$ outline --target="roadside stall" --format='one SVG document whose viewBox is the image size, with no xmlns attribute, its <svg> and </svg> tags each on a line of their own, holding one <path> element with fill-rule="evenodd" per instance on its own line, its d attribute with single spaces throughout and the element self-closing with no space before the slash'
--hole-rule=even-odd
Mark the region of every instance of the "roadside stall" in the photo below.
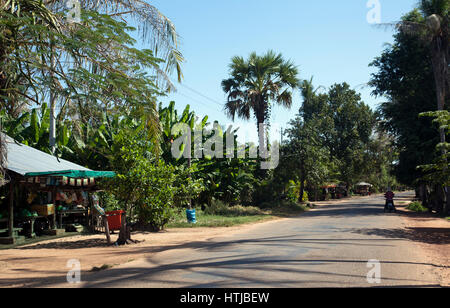
<svg viewBox="0 0 450 308">
<path fill-rule="evenodd" d="M 67 231 L 80 231 L 85 228 L 92 228 L 95 209 L 99 207 L 94 205 L 93 194 L 99 190 L 97 183 L 98 179 L 115 176 L 114 172 L 94 171 L 27 146 L 18 143 L 6 135 L 6 141 L 8 157 L 5 167 L 9 181 L 7 189 L 8 197 L 0 203 L 0 244 L 12 244 L 24 241 L 25 237 L 31 238 L 42 235 L 60 235 Z"/>
<path fill-rule="evenodd" d="M 322 191 L 322 193 L 321 200 L 324 201 L 331 199 L 335 199 L 336 197 L 336 191 L 337 185 L 335 184 L 329 184 L 321 187 Z"/>
<path fill-rule="evenodd" d="M 343 184 L 339 184 L 336 188 L 336 198 L 339 199 L 349 196 L 348 195 L 347 185 Z"/>
<path fill-rule="evenodd" d="M 359 182 L 361 183 L 356 184 L 356 194 L 363 195 L 361 196 L 366 196 L 371 195 L 371 189 L 373 186 L 372 184 L 364 182 Z"/>
</svg>

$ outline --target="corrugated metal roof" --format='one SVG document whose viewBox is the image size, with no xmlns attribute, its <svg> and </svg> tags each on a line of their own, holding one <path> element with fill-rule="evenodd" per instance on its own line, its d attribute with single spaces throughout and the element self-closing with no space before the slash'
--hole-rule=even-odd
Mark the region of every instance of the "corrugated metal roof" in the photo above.
<svg viewBox="0 0 450 308">
<path fill-rule="evenodd" d="M 90 171 L 92 170 L 62 159 L 58 159 L 54 156 L 48 154 L 28 146 L 16 142 L 11 137 L 4 135 L 6 140 L 7 156 L 6 169 L 17 173 L 23 176 L 28 173 L 47 172 L 73 170 L 86 171 Z"/>
</svg>

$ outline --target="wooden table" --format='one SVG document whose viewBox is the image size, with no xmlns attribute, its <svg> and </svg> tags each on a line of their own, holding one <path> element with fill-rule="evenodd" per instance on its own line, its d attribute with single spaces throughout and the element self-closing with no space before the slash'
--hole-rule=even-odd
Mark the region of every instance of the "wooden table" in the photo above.
<svg viewBox="0 0 450 308">
<path fill-rule="evenodd" d="M 88 220 L 88 213 L 89 213 L 88 209 L 82 209 L 78 210 L 62 210 L 57 212 L 57 214 L 59 218 L 59 228 L 62 228 L 62 218 L 73 214 L 84 214 L 86 221 L 86 223 L 88 223 L 87 218 Z"/>
<path fill-rule="evenodd" d="M 48 218 L 44 216 L 31 216 L 29 217 L 20 218 L 17 220 L 23 223 L 30 223 L 30 229 L 28 233 L 25 235 L 30 238 L 35 238 L 36 236 L 35 232 L 34 231 L 34 225 L 36 220 L 39 219 L 44 218 Z"/>
</svg>

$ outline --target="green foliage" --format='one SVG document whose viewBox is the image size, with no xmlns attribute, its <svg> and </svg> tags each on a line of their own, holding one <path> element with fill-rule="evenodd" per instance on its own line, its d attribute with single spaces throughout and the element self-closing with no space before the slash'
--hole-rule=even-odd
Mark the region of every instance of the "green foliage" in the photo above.
<svg viewBox="0 0 450 308">
<path fill-rule="evenodd" d="M 376 58 L 370 65 L 378 70 L 373 74 L 369 84 L 374 88 L 373 94 L 377 96 L 384 96 L 388 98 L 387 102 L 381 104 L 378 110 L 380 118 L 381 127 L 393 136 L 393 146 L 399 149 L 398 162 L 394 170 L 394 174 L 400 182 L 408 185 L 412 185 L 425 174 L 420 170 L 416 169 L 416 166 L 430 163 L 436 158 L 436 154 L 433 150 L 439 142 L 439 137 L 433 127 L 430 119 L 418 116 L 421 113 L 437 109 L 435 101 L 436 94 L 432 64 L 429 48 L 414 36 L 399 31 L 394 37 L 396 41 L 384 51 L 381 56 Z M 420 24 L 425 20 L 417 9 L 403 17 L 404 22 L 416 23 Z"/>
<path fill-rule="evenodd" d="M 423 206 L 421 202 L 416 202 L 418 201 L 414 202 L 413 202 L 406 207 L 408 209 L 415 212 L 424 213 L 430 211 L 425 207 Z"/>
<path fill-rule="evenodd" d="M 370 108 L 361 101 L 360 96 L 345 83 L 333 85 L 327 93 L 318 94 L 311 81 L 303 81 L 301 85 L 303 104 L 296 118 L 291 121 L 286 132 L 288 139 L 281 147 L 282 156 L 279 167 L 274 173 L 274 195 L 285 195 L 286 199 L 308 200 L 309 195 L 314 196 L 321 186 L 330 182 L 343 182 L 349 185 L 374 172 L 368 166 L 373 166 L 368 156 L 368 149 L 373 141 L 371 137 L 375 129 L 376 119 Z M 292 190 L 286 192 L 285 186 L 293 183 L 299 183 L 299 191 L 295 197 Z M 387 148 L 382 148 L 383 152 Z"/>
<path fill-rule="evenodd" d="M 421 178 L 429 182 L 444 186 L 450 186 L 450 142 L 439 143 L 436 147 L 436 152 L 441 154 L 437 154 L 437 157 L 433 163 L 425 165 L 418 166 L 417 168 L 423 172 L 424 172 L 424 176 Z M 436 118 L 432 121 L 438 124 L 439 127 L 438 130 L 443 130 L 447 137 L 450 137 L 450 112 L 446 110 L 441 110 L 443 111 L 428 112 L 420 114 L 421 117 L 431 117 Z"/>
<path fill-rule="evenodd" d="M 189 198 L 196 198 L 202 189 L 199 181 L 192 180 L 187 176 L 190 170 L 168 164 L 152 155 L 152 145 L 145 137 L 145 131 L 138 132 L 129 130 L 121 130 L 116 136 L 110 158 L 113 169 L 117 173 L 117 177 L 108 182 L 105 187 L 112 193 L 119 203 L 122 209 L 133 214 L 133 218 L 143 227 L 158 231 L 164 228 L 176 212 L 176 206 L 184 206 Z"/>
<path fill-rule="evenodd" d="M 300 183 L 290 180 L 289 183 L 287 191 L 287 200 L 294 202 L 298 201 L 300 198 Z"/>
<path fill-rule="evenodd" d="M 219 200 L 213 200 L 210 206 L 206 207 L 204 211 L 205 214 L 209 215 L 232 216 L 245 216 L 264 215 L 265 213 L 260 209 L 256 207 L 233 206 L 229 206 L 229 205 Z"/>
<path fill-rule="evenodd" d="M 230 117 L 234 120 L 236 116 L 248 120 L 254 115 L 256 119 L 259 131 L 259 124 L 265 124 L 270 126 L 270 118 L 272 107 L 275 104 L 290 108 L 292 104 L 292 92 L 299 86 L 298 71 L 296 66 L 290 61 L 285 60 L 281 54 L 277 54 L 273 51 L 269 51 L 262 56 L 258 56 L 255 52 L 251 53 L 247 60 L 239 56 L 233 57 L 230 66 L 230 78 L 222 81 L 222 85 L 223 91 L 228 95 L 228 100 L 225 106 L 225 110 Z M 265 142 L 263 137 L 260 135 L 259 146 L 263 147 Z"/>
<path fill-rule="evenodd" d="M 251 198 L 256 180 L 255 179 L 253 173 L 255 169 L 255 163 L 245 159 L 216 159 L 211 161 L 205 160 L 201 160 L 195 163 L 198 169 L 193 175 L 196 179 L 202 179 L 206 189 L 201 195 L 200 199 L 200 203 L 210 204 L 213 199 L 220 199 L 227 203 L 236 204 L 248 204 L 252 202 Z"/>
</svg>

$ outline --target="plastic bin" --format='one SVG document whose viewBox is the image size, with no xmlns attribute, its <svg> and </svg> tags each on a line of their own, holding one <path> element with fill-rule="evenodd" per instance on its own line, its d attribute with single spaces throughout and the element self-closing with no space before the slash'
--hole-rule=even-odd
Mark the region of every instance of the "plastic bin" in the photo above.
<svg viewBox="0 0 450 308">
<path fill-rule="evenodd" d="M 117 211 L 114 211 L 106 212 L 109 228 L 110 231 L 117 231 L 121 229 L 121 222 L 122 214 L 125 212 L 121 210 Z"/>
<path fill-rule="evenodd" d="M 195 224 L 197 223 L 196 216 L 196 211 L 195 209 L 191 210 L 187 209 L 189 210 L 186 210 L 186 212 L 188 223 Z"/>
</svg>

